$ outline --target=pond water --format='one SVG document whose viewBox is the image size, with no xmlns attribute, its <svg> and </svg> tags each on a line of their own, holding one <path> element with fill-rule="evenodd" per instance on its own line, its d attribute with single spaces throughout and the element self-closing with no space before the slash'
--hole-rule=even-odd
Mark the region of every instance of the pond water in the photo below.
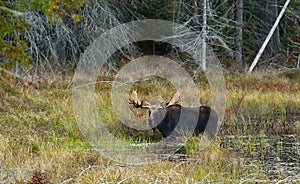
<svg viewBox="0 0 300 184">
<path fill-rule="evenodd" d="M 286 178 L 300 179 L 300 131 L 299 133 L 289 134 L 271 135 L 265 136 L 267 135 L 249 136 L 251 135 L 243 136 L 225 136 L 223 143 L 226 147 L 230 149 L 230 152 L 236 156 L 241 158 L 250 163 L 256 162 L 259 163 L 260 168 L 269 179 Z M 297 181 L 300 182 L 300 180 Z"/>
</svg>

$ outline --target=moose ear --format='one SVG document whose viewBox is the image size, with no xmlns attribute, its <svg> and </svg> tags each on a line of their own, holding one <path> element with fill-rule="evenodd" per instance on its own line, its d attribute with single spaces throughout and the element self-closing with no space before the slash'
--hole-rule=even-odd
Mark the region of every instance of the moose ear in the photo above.
<svg viewBox="0 0 300 184">
<path fill-rule="evenodd" d="M 167 103 L 165 102 L 161 102 L 160 104 L 163 109 L 167 107 Z"/>
</svg>

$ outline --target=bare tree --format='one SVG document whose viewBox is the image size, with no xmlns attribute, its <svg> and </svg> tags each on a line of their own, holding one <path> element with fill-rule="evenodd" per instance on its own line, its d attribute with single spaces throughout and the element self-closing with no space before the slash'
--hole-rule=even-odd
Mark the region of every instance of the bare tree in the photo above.
<svg viewBox="0 0 300 184">
<path fill-rule="evenodd" d="M 237 0 L 236 7 L 236 22 L 237 20 L 236 27 L 236 33 L 237 31 L 235 38 L 236 47 L 235 58 L 235 63 L 238 69 L 242 69 L 243 60 L 242 62 L 243 56 L 243 0 Z"/>
<path fill-rule="evenodd" d="M 181 12 L 182 0 L 178 0 L 178 5 L 176 15 L 176 17 L 174 21 L 176 22 L 174 23 L 179 23 L 180 17 Z M 174 58 L 174 49 L 176 48 L 172 47 L 170 53 L 170 57 L 173 58 Z"/>
<path fill-rule="evenodd" d="M 207 27 L 207 6 L 208 0 L 203 0 L 203 19 L 202 36 L 202 58 L 201 56 L 202 62 L 202 70 L 205 71 L 206 69 L 206 43 Z"/>
<path fill-rule="evenodd" d="M 202 21 L 202 30 L 201 34 L 202 38 L 202 46 L 201 63 L 201 67 L 204 72 L 206 69 L 206 46 L 207 28 L 207 0 L 203 0 L 203 4 Z M 194 13 L 193 17 L 194 17 L 195 28 L 199 33 L 200 22 L 198 16 L 199 16 L 198 9 L 198 4 L 197 0 L 194 0 L 193 3 L 194 9 Z"/>
</svg>

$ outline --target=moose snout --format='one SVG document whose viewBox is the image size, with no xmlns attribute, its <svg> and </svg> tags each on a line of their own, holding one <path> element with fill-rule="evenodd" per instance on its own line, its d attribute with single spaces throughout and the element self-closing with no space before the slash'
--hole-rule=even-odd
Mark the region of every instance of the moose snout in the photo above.
<svg viewBox="0 0 300 184">
<path fill-rule="evenodd" d="M 156 129 L 155 122 L 154 124 L 154 119 L 150 117 L 149 116 L 148 122 L 150 127 L 154 130 Z"/>
</svg>

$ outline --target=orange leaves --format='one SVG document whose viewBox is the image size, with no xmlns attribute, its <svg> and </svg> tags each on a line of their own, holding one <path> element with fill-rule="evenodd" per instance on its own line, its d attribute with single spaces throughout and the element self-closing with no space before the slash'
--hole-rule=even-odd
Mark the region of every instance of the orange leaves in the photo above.
<svg viewBox="0 0 300 184">
<path fill-rule="evenodd" d="M 72 13 L 74 14 L 71 14 L 72 19 L 76 21 L 77 22 L 79 22 L 80 21 L 82 17 L 78 14 Z"/>
<path fill-rule="evenodd" d="M 103 75 L 99 75 L 98 77 L 97 75 L 96 82 L 106 82 L 113 81 L 116 79 L 113 77 L 108 77 Z"/>
<path fill-rule="evenodd" d="M 98 76 L 96 79 L 96 82 L 101 82 L 105 81 L 105 76 L 101 75 L 102 76 Z"/>
<path fill-rule="evenodd" d="M 17 22 L 16 27 L 21 28 L 23 28 L 23 24 L 18 23 Z"/>
</svg>

